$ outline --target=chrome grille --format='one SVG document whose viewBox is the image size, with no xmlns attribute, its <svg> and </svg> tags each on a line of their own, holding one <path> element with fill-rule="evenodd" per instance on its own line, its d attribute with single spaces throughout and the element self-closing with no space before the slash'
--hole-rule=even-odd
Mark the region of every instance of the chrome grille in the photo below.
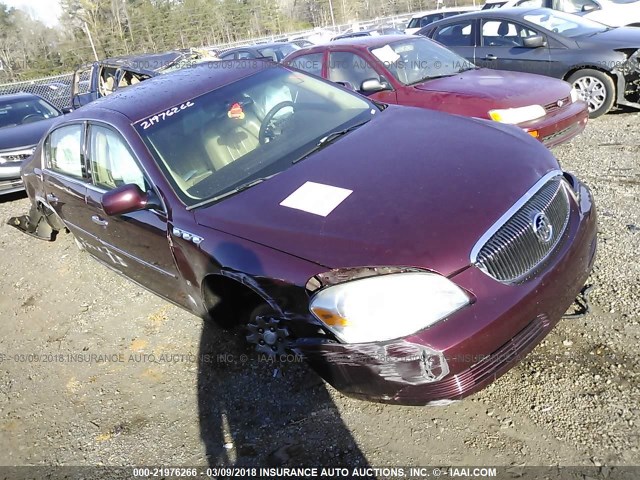
<svg viewBox="0 0 640 480">
<path fill-rule="evenodd" d="M 550 113 L 565 107 L 571 104 L 571 97 L 569 96 L 548 104 L 544 106 L 545 112 Z M 558 105 L 558 102 L 561 102 L 561 105 Z"/>
<path fill-rule="evenodd" d="M 3 158 L 8 162 L 20 162 L 26 159 L 32 155 L 30 154 L 18 154 L 14 155 L 2 155 Z"/>
<path fill-rule="evenodd" d="M 561 174 L 555 174 L 549 178 L 528 198 L 526 194 L 523 199 L 529 198 L 503 223 L 498 223 L 497 228 L 487 241 L 475 248 L 471 260 L 483 271 L 497 280 L 507 283 L 514 283 L 524 281 L 538 269 L 559 244 L 568 223 L 570 209 L 568 187 Z"/>
</svg>

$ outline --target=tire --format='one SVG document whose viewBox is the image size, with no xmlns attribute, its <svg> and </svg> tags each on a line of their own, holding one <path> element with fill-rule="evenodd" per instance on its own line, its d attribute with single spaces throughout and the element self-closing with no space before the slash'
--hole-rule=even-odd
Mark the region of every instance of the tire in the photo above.
<svg viewBox="0 0 640 480">
<path fill-rule="evenodd" d="M 580 97 L 588 103 L 589 111 L 589 117 L 592 119 L 599 117 L 610 111 L 615 102 L 615 87 L 613 79 L 608 75 L 602 71 L 591 69 L 582 69 L 572 74 L 567 80 L 578 92 Z"/>
</svg>

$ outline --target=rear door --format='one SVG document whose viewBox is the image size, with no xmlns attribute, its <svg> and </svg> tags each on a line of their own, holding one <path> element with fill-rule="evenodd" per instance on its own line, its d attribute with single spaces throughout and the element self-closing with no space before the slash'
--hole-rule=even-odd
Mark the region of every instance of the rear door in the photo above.
<svg viewBox="0 0 640 480">
<path fill-rule="evenodd" d="M 137 184 L 143 192 L 155 193 L 138 160 L 122 135 L 114 129 L 103 124 L 90 124 L 87 131 L 87 164 L 91 181 L 87 188 L 87 211 L 85 215 L 85 223 L 90 234 L 100 241 L 102 249 L 111 253 L 108 259 L 110 265 L 135 281 L 168 298 L 174 299 L 178 288 L 178 272 L 169 241 L 167 216 L 162 208 L 145 210 L 109 217 L 102 208 L 102 197 L 106 192 L 126 184 Z"/>
<path fill-rule="evenodd" d="M 524 38 L 543 34 L 529 27 L 514 21 L 493 18 L 482 20 L 480 30 L 480 42 L 475 51 L 476 65 L 487 68 L 534 73 L 548 76 L 550 69 L 550 53 L 548 45 L 536 48 L 529 48 L 524 46 Z"/>
<path fill-rule="evenodd" d="M 105 262 L 116 261 L 110 257 L 110 252 L 102 248 L 101 243 L 98 238 L 91 234 L 91 225 L 87 218 L 88 213 L 86 203 L 87 183 L 89 179 L 85 162 L 84 145 L 86 134 L 86 123 L 76 123 L 66 125 L 51 132 L 45 142 L 45 168 L 42 170 L 47 202 L 59 216 L 82 247 L 97 258 Z"/>
</svg>

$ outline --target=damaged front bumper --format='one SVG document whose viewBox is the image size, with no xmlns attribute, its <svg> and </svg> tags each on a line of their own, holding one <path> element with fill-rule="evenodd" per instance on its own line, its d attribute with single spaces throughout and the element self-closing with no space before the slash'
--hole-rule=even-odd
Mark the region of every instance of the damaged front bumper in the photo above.
<svg viewBox="0 0 640 480">
<path fill-rule="evenodd" d="M 596 251 L 596 215 L 588 189 L 579 183 L 574 187 L 582 190 L 578 201 L 572 205 L 571 219 L 562 242 L 544 271 L 534 278 L 521 284 L 507 285 L 496 281 L 474 266 L 466 269 L 451 278 L 456 284 L 474 294 L 478 301 L 431 327 L 401 339 L 385 342 L 350 344 L 303 340 L 297 342 L 294 349 L 304 355 L 313 368 L 331 384 L 345 394 L 367 400 L 412 405 L 442 405 L 461 399 L 485 387 L 514 366 L 548 334 L 566 311 L 582 288 L 591 270 Z"/>
<path fill-rule="evenodd" d="M 640 109 L 640 50 L 637 50 L 623 63 L 614 69 L 612 73 L 616 74 L 617 86 L 617 97 L 616 101 L 618 105 L 627 106 Z"/>
</svg>

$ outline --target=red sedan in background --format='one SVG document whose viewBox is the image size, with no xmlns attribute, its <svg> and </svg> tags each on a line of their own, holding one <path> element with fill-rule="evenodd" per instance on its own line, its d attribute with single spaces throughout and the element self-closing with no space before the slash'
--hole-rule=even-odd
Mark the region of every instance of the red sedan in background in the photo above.
<svg viewBox="0 0 640 480">
<path fill-rule="evenodd" d="M 284 62 L 299 69 L 332 80 L 380 102 L 433 109 L 466 116 L 488 119 L 518 126 L 549 147 L 568 141 L 583 130 L 589 117 L 586 103 L 578 100 L 577 94 L 567 82 L 538 75 L 478 68 L 467 60 L 437 43 L 424 38 L 392 36 L 352 38 L 300 50 L 289 55 Z"/>
</svg>

